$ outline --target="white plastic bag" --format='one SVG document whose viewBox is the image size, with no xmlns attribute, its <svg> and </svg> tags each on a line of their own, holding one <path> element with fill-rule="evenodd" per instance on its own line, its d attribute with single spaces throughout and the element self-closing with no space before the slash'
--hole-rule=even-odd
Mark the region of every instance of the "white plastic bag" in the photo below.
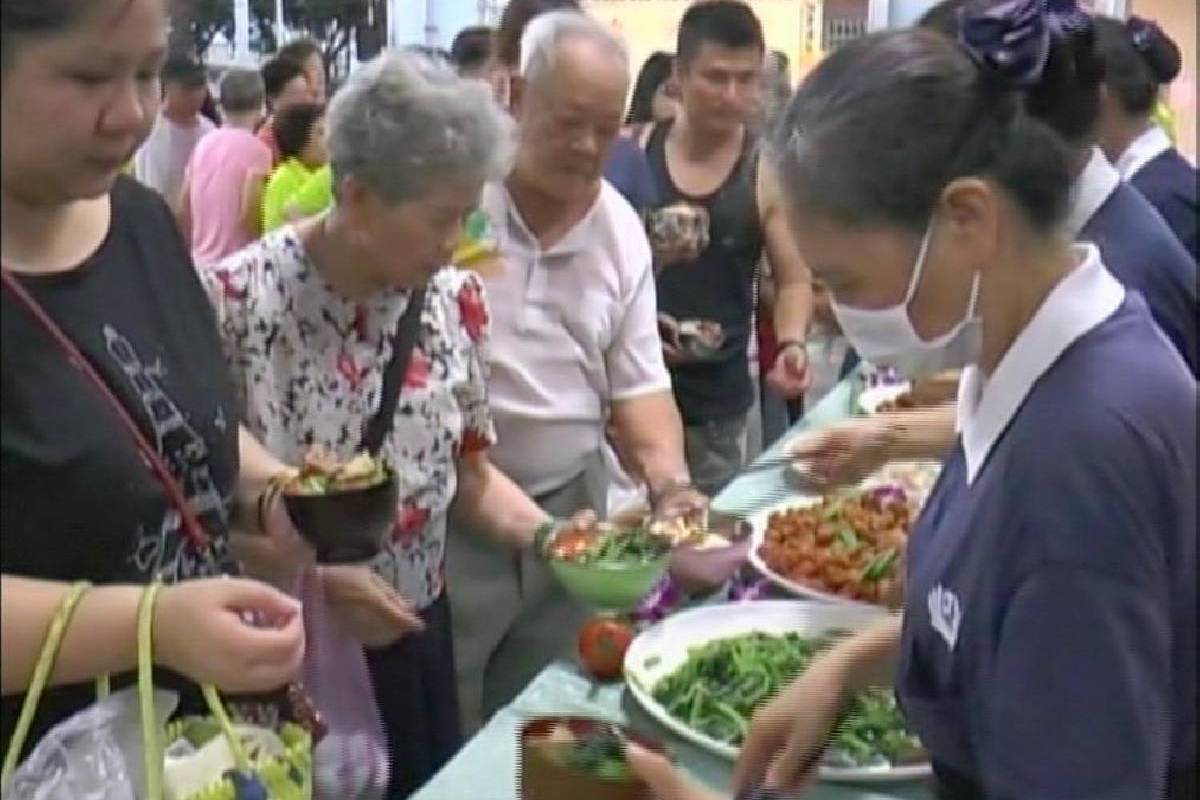
<svg viewBox="0 0 1200 800">
<path fill-rule="evenodd" d="M 41 740 L 0 791 L 3 800 L 141 800 L 144 788 L 141 723 L 137 689 L 132 687 L 112 694 L 54 727 Z M 163 730 L 178 704 L 178 693 L 162 690 L 155 690 L 156 729 Z"/>
</svg>

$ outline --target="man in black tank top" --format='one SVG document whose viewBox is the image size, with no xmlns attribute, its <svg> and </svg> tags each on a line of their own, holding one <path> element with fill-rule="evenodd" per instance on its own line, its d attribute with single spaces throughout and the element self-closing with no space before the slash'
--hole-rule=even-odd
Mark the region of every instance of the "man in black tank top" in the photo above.
<svg viewBox="0 0 1200 800">
<path fill-rule="evenodd" d="M 659 190 L 660 206 L 650 215 L 651 241 L 655 248 L 659 311 L 664 330 L 664 347 L 676 397 L 685 424 L 688 466 L 696 486 L 710 495 L 717 492 L 736 475 L 744 462 L 747 416 L 754 399 L 747 349 L 751 334 L 760 260 L 765 248 L 778 290 L 774 323 L 781 350 L 768 381 L 787 398 L 801 395 L 807 384 L 804 341 L 811 311 L 811 292 L 807 272 L 795 249 L 769 174 L 760 173 L 758 142 L 746 125 L 756 112 L 763 64 L 764 43 L 761 26 L 749 7 L 739 0 L 719 0 L 691 6 L 680 23 L 675 70 L 681 93 L 681 108 L 677 119 L 643 132 L 641 139 Z M 670 235 L 670 222 L 681 204 L 704 210 L 687 212 L 692 219 L 707 220 L 707 237 L 685 242 Z M 714 335 L 715 350 L 690 346 L 687 338 L 676 339 L 675 332 L 696 327 L 697 322 Z"/>
</svg>

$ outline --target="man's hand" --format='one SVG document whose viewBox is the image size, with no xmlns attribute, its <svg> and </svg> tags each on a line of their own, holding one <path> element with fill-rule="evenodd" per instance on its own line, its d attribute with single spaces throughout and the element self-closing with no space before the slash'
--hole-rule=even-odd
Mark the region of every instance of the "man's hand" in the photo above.
<svg viewBox="0 0 1200 800">
<path fill-rule="evenodd" d="M 807 352 L 803 344 L 798 342 L 789 344 L 782 348 L 777 355 L 773 366 L 767 377 L 767 384 L 786 399 L 793 399 L 803 395 L 810 383 Z"/>
<path fill-rule="evenodd" d="M 673 483 L 662 489 L 652 492 L 652 516 L 658 520 L 693 519 L 701 517 L 708 508 L 710 500 L 688 483 Z"/>
<path fill-rule="evenodd" d="M 367 565 L 326 565 L 319 569 L 327 602 L 333 612 L 365 646 L 375 648 L 390 645 L 406 634 L 422 632 L 426 628 L 420 617 L 410 604 Z"/>
</svg>

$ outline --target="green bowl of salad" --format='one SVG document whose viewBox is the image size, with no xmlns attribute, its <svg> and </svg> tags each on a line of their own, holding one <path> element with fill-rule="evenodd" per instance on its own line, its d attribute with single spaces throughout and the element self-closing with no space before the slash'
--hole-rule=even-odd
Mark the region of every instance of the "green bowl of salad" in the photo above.
<svg viewBox="0 0 1200 800">
<path fill-rule="evenodd" d="M 567 531 L 556 537 L 548 547 L 547 559 L 552 572 L 567 592 L 595 609 L 620 612 L 632 610 L 651 590 L 667 571 L 671 554 L 671 541 L 643 526 L 624 527 L 601 523 L 591 529 Z"/>
</svg>

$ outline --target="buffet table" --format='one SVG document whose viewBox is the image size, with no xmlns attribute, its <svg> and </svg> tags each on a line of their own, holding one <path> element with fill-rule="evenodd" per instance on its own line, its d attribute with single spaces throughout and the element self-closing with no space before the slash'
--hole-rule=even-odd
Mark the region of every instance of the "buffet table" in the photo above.
<svg viewBox="0 0 1200 800">
<path fill-rule="evenodd" d="M 717 790 L 728 790 L 732 764 L 671 734 L 643 712 L 621 683 L 599 685 L 586 678 L 570 661 L 559 661 L 544 669 L 511 704 L 495 715 L 412 800 L 517 800 L 517 733 L 522 722 L 530 717 L 551 714 L 578 714 L 624 723 L 662 739 L 681 765 L 694 776 Z M 737 479 L 712 502 L 715 510 L 745 516 L 779 499 L 786 487 L 781 469 L 753 471 Z M 922 783 L 904 783 L 854 786 L 847 784 L 818 783 L 804 796 L 817 800 L 932 800 L 932 793 Z M 762 458 L 773 458 L 797 432 L 826 425 L 849 415 L 857 400 L 858 377 L 852 376 L 835 387 Z"/>
</svg>

